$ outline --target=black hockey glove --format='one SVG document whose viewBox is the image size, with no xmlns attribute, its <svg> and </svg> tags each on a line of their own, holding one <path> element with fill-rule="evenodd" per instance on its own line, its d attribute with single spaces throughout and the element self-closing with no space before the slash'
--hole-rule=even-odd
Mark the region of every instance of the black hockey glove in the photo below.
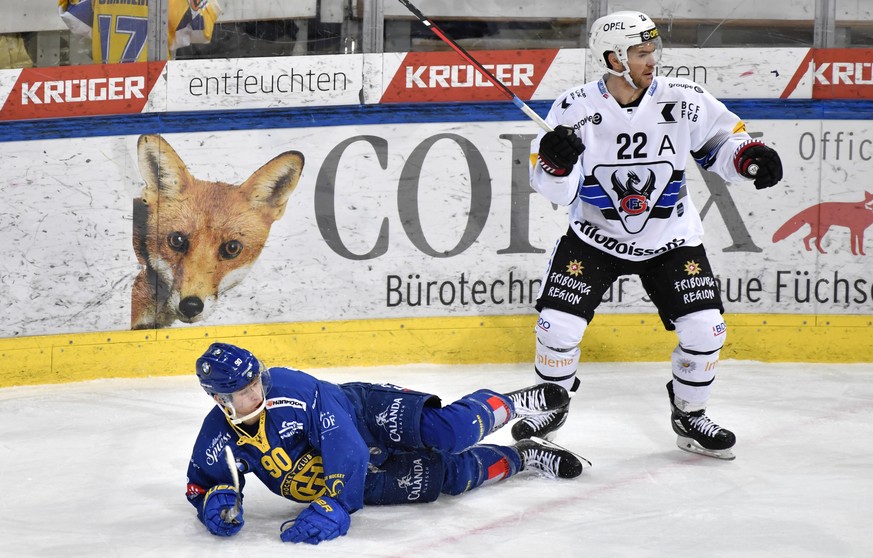
<svg viewBox="0 0 873 558">
<path fill-rule="evenodd" d="M 742 146 L 735 156 L 735 167 L 742 176 L 753 179 L 756 189 L 772 187 L 782 179 L 783 171 L 780 157 L 775 150 L 758 141 L 752 141 Z"/>
<path fill-rule="evenodd" d="M 565 126 L 557 126 L 554 130 L 545 134 L 540 141 L 538 157 L 539 163 L 546 172 L 555 176 L 565 176 L 569 174 L 585 148 L 581 140 L 575 133 L 573 129 Z"/>
</svg>

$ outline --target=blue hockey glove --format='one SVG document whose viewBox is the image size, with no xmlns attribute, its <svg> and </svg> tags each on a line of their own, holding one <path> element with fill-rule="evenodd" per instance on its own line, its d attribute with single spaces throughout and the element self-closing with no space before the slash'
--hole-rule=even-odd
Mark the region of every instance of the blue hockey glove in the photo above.
<svg viewBox="0 0 873 558">
<path fill-rule="evenodd" d="M 738 172 L 746 178 L 753 178 L 756 189 L 761 189 L 771 187 L 780 181 L 784 175 L 780 157 L 776 151 L 761 142 L 751 141 L 740 148 L 735 157 L 735 165 Z"/>
<path fill-rule="evenodd" d="M 565 126 L 557 126 L 554 130 L 545 134 L 540 141 L 538 156 L 540 166 L 548 173 L 557 176 L 565 176 L 569 174 L 584 150 L 584 145 L 573 129 Z"/>
<path fill-rule="evenodd" d="M 220 536 L 232 536 L 239 532 L 243 525 L 242 507 L 238 492 L 230 485 L 216 485 L 207 492 L 203 504 L 202 521 L 212 534 Z M 235 517 L 230 517 L 234 508 L 239 501 L 238 512 Z"/>
<path fill-rule="evenodd" d="M 347 533 L 350 525 L 350 516 L 342 506 L 335 500 L 327 495 L 315 500 L 298 515 L 296 519 L 287 521 L 281 525 L 281 540 L 287 542 L 317 544 L 322 541 L 334 539 Z"/>
</svg>

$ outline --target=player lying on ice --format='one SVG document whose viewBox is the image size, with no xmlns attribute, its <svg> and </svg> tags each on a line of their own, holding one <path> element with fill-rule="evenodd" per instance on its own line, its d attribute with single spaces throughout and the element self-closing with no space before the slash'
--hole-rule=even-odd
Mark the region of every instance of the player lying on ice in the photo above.
<svg viewBox="0 0 873 558">
<path fill-rule="evenodd" d="M 552 478 L 575 478 L 591 463 L 560 447 L 543 440 L 525 439 L 510 447 L 478 443 L 486 436 L 516 417 L 547 412 L 568 404 L 569 396 L 562 386 L 547 383 L 504 394 L 482 388 L 442 408 L 439 397 L 386 384 L 360 383 L 332 384 L 291 368 L 279 367 L 266 368 L 251 352 L 233 345 L 214 342 L 196 362 L 196 373 L 203 388 L 218 404 L 204 419 L 188 468 L 187 497 L 211 534 L 233 536 L 244 526 L 242 504 L 246 473 L 253 473 L 275 494 L 310 505 L 281 527 L 281 540 L 314 544 L 347 534 L 351 514 L 367 505 L 432 502 L 441 494 L 456 495 L 527 470 Z M 231 447 L 240 476 L 237 489 L 236 476 L 224 458 L 225 446 Z"/>
</svg>

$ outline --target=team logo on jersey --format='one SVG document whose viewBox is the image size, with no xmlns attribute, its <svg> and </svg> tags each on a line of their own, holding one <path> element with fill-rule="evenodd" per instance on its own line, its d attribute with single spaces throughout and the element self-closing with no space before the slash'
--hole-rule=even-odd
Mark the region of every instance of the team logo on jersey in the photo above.
<svg viewBox="0 0 873 558">
<path fill-rule="evenodd" d="M 633 170 L 629 170 L 626 175 L 625 181 L 623 184 L 618 177 L 618 171 L 614 172 L 611 177 L 612 187 L 618 196 L 619 210 L 631 216 L 639 215 L 647 210 L 650 197 L 655 188 L 655 177 L 654 172 L 650 171 L 645 183 L 642 187 L 637 187 L 641 183 L 641 179 Z"/>
<path fill-rule="evenodd" d="M 282 495 L 301 502 L 311 501 L 322 496 L 327 490 L 324 477 L 324 471 L 322 457 L 311 451 L 301 456 L 293 465 L 282 480 L 281 489 Z"/>
<path fill-rule="evenodd" d="M 657 163 L 621 165 L 603 165 L 595 167 L 592 171 L 592 176 L 586 176 L 578 194 L 581 200 L 597 207 L 606 219 L 620 221 L 627 232 L 635 234 L 642 230 L 650 218 L 662 219 L 670 217 L 678 199 L 684 195 L 684 178 L 680 172 L 675 177 L 672 165 L 668 162 L 655 162 Z"/>
<path fill-rule="evenodd" d="M 684 266 L 685 272 L 690 276 L 694 276 L 698 275 L 701 271 L 700 265 L 696 262 L 692 260 L 693 261 L 687 261 Z"/>
</svg>

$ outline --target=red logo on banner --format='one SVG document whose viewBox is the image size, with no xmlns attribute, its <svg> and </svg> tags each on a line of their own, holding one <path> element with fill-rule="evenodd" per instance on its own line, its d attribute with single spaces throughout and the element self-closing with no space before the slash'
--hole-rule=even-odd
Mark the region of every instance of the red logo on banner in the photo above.
<svg viewBox="0 0 873 558">
<path fill-rule="evenodd" d="M 873 49 L 816 49 L 813 56 L 813 74 L 812 97 L 816 99 L 847 99 L 862 98 L 869 99 L 873 98 Z"/>
<path fill-rule="evenodd" d="M 812 99 L 873 99 L 873 49 L 811 49 L 803 59 L 780 98 L 788 98 L 797 86 L 801 78 L 812 68 Z"/>
<path fill-rule="evenodd" d="M 15 120 L 134 113 L 140 113 L 147 102 L 150 93 L 165 66 L 165 62 L 141 63 L 38 68 L 23 69 L 0 111 L 0 120 Z"/>
<path fill-rule="evenodd" d="M 402 102 L 444 102 L 506 100 L 506 96 L 474 67 L 454 51 L 441 52 L 408 52 L 381 98 L 381 103 Z M 494 76 L 521 99 L 528 100 L 534 93 L 558 52 L 555 48 L 549 50 L 485 51 L 471 52 L 472 56 Z"/>
</svg>

